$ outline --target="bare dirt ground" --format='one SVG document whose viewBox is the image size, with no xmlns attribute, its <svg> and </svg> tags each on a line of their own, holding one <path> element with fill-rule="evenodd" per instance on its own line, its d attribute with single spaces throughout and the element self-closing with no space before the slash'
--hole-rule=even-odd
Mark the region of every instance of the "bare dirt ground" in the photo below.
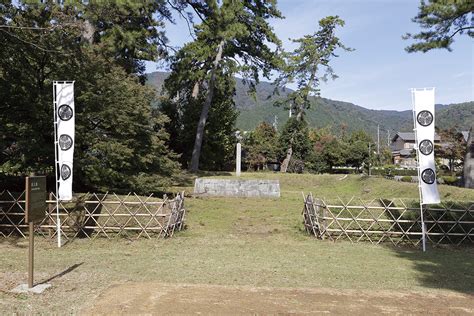
<svg viewBox="0 0 474 316">
<path fill-rule="evenodd" d="M 474 311 L 474 295 L 444 291 L 440 293 L 434 292 L 416 292 L 318 289 L 254 287 L 206 285 L 183 285 L 156 283 L 128 283 L 110 287 L 105 291 L 93 302 L 92 306 L 82 311 L 83 315 L 114 314 L 323 314 L 327 313 L 345 315 L 351 314 L 362 315 L 377 315 L 381 314 L 400 315 L 415 314 L 458 315 L 472 315 Z"/>
</svg>

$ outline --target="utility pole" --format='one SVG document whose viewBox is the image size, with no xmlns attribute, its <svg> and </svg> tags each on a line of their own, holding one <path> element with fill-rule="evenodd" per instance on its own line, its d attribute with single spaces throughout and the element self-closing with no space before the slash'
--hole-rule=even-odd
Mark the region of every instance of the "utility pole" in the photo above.
<svg viewBox="0 0 474 316">
<path fill-rule="evenodd" d="M 368 155 L 369 153 L 368 166 L 368 175 L 370 178 L 371 174 L 371 170 L 370 168 L 371 162 L 371 144 L 369 141 L 369 151 Z"/>
<path fill-rule="evenodd" d="M 387 147 L 390 147 L 390 130 L 388 130 L 387 133 Z"/>
<path fill-rule="evenodd" d="M 380 128 L 378 123 L 377 128 L 377 155 L 380 155 Z"/>
</svg>

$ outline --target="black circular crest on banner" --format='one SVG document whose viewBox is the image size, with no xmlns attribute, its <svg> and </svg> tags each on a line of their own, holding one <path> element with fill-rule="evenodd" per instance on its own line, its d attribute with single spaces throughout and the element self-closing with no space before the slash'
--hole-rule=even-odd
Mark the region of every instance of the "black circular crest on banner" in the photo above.
<svg viewBox="0 0 474 316">
<path fill-rule="evenodd" d="M 63 134 L 59 136 L 59 146 L 63 151 L 68 150 L 72 147 L 73 143 L 73 142 L 72 138 L 69 135 Z"/>
<path fill-rule="evenodd" d="M 70 120 L 71 119 L 73 115 L 73 111 L 71 107 L 65 103 L 58 108 L 58 115 L 61 120 L 66 121 Z"/>
<path fill-rule="evenodd" d="M 69 166 L 64 164 L 61 167 L 60 172 L 62 180 L 67 180 L 71 175 L 71 170 Z"/>
<path fill-rule="evenodd" d="M 429 126 L 433 121 L 433 116 L 431 112 L 424 110 L 420 112 L 419 112 L 417 116 L 417 120 L 420 125 L 425 126 Z"/>
<path fill-rule="evenodd" d="M 422 154 L 427 155 L 431 154 L 433 151 L 433 143 L 429 140 L 422 140 L 419 145 L 419 149 Z"/>
<path fill-rule="evenodd" d="M 421 175 L 422 180 L 427 184 L 432 184 L 435 182 L 436 178 L 435 172 L 430 168 L 424 169 Z"/>
</svg>

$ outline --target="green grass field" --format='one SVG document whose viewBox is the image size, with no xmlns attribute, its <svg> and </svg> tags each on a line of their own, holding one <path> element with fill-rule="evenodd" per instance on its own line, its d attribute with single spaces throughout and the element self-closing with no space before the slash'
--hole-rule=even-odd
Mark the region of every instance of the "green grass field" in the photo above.
<svg viewBox="0 0 474 316">
<path fill-rule="evenodd" d="M 53 287 L 40 296 L 11 294 L 7 291 L 27 279 L 27 240 L 0 240 L 0 310 L 7 312 L 25 312 L 33 310 L 40 313 L 63 312 L 74 313 L 85 307 L 105 289 L 114 284 L 139 281 L 155 281 L 167 283 L 180 283 L 288 287 L 387 290 L 448 291 L 472 293 L 474 288 L 474 247 L 429 247 L 426 253 L 414 248 L 395 247 L 386 245 L 354 244 L 343 241 L 335 243 L 316 239 L 305 233 L 302 223 L 302 192 L 329 199 L 338 197 L 345 198 L 356 196 L 364 199 L 401 197 L 414 199 L 418 197 L 417 185 L 376 178 L 368 178 L 352 175 L 342 180 L 340 175 L 285 175 L 269 173 L 244 173 L 243 178 L 280 179 L 281 199 L 196 198 L 186 197 L 187 229 L 168 239 L 135 240 L 117 239 L 76 240 L 58 249 L 53 241 L 37 238 L 36 253 L 36 281 L 42 281 L 52 278 Z M 440 190 L 443 199 L 458 200 L 474 200 L 474 191 L 441 185 Z M 171 190 L 192 192 L 192 178 L 184 178 Z M 231 177 L 227 174 L 214 175 L 209 176 Z"/>
</svg>

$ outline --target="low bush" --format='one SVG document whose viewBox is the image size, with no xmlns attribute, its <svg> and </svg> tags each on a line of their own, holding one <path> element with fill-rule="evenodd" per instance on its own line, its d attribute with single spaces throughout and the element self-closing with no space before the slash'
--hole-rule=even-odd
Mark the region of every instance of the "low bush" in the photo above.
<svg viewBox="0 0 474 316">
<path fill-rule="evenodd" d="M 304 169 L 304 165 L 305 166 L 303 161 L 298 159 L 291 159 L 287 169 L 288 174 L 289 173 L 303 173 Z"/>
<path fill-rule="evenodd" d="M 458 178 L 455 176 L 442 176 L 441 179 L 443 180 L 444 184 L 451 185 L 456 185 L 458 182 Z"/>
<path fill-rule="evenodd" d="M 340 167 L 336 167 L 338 168 L 332 168 L 331 173 L 336 174 L 356 174 L 357 172 L 358 171 L 354 168 Z"/>
<path fill-rule="evenodd" d="M 371 174 L 374 175 L 379 175 L 387 177 L 400 176 L 417 176 L 417 170 L 415 169 L 399 169 L 394 166 L 390 166 L 388 167 L 384 166 L 383 168 L 372 168 L 371 170 Z"/>
<path fill-rule="evenodd" d="M 412 182 L 412 176 L 403 176 L 401 179 L 402 182 Z"/>
</svg>

